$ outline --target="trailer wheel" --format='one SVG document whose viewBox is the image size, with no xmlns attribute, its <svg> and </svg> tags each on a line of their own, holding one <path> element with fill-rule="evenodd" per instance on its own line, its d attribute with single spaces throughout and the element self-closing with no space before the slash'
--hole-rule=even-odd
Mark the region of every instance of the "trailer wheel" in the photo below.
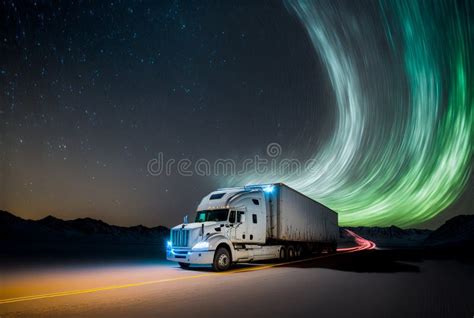
<svg viewBox="0 0 474 318">
<path fill-rule="evenodd" d="M 291 245 L 290 245 L 287 250 L 288 252 L 287 251 L 288 255 L 288 259 L 293 260 L 295 257 L 295 250 L 293 246 Z"/>
<path fill-rule="evenodd" d="M 303 252 L 303 248 L 302 248 L 301 244 L 299 244 L 296 246 L 295 253 L 296 258 L 298 258 L 302 257 Z"/>
<path fill-rule="evenodd" d="M 280 249 L 280 255 L 279 259 L 282 261 L 288 260 L 287 259 L 287 251 L 285 246 L 282 246 Z"/>
<path fill-rule="evenodd" d="M 231 264 L 231 258 L 229 252 L 226 248 L 222 247 L 219 247 L 216 251 L 215 256 L 214 254 L 213 269 L 215 271 L 225 271 L 229 269 Z"/>
<path fill-rule="evenodd" d="M 188 263 L 179 262 L 179 266 L 183 269 L 188 269 L 190 268 L 190 264 Z"/>
</svg>

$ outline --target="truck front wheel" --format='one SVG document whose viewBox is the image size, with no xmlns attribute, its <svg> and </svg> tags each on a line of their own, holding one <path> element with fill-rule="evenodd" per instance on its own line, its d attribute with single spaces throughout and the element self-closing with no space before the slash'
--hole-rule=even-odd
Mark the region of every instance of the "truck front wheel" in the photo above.
<svg viewBox="0 0 474 318">
<path fill-rule="evenodd" d="M 225 271 L 229 269 L 231 264 L 231 259 L 229 251 L 225 248 L 223 247 L 219 247 L 216 251 L 215 256 L 214 254 L 213 269 L 215 271 Z"/>
</svg>

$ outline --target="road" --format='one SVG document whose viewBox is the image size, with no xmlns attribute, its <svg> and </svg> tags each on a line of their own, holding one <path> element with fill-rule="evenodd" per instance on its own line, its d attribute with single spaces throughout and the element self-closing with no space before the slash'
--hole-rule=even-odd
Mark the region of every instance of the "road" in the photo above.
<svg viewBox="0 0 474 318">
<path fill-rule="evenodd" d="M 171 263 L 141 264 L 95 265 L 63 268 L 59 266 L 39 269 L 11 270 L 1 275 L 0 308 L 0 317 L 194 317 L 198 316 L 251 317 L 273 316 L 280 317 L 342 317 L 370 317 L 374 316 L 397 317 L 472 317 L 474 310 L 472 291 L 474 273 L 472 264 L 451 260 L 406 260 L 386 251 L 373 249 L 372 243 L 360 238 L 358 247 L 340 250 L 334 255 L 321 255 L 308 260 L 281 264 L 245 264 L 225 273 L 214 273 L 207 269 L 183 270 Z"/>
</svg>

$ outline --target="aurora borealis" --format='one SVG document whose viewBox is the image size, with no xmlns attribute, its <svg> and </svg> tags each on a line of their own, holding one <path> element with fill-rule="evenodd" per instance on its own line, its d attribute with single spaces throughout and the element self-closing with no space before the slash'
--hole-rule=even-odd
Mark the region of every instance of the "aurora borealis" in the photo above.
<svg viewBox="0 0 474 318">
<path fill-rule="evenodd" d="M 473 49 L 472 2 L 448 1 L 385 1 L 368 3 L 369 10 L 349 10 L 336 1 L 287 1 L 288 9 L 296 15 L 303 25 L 314 47 L 315 54 L 323 61 L 336 98 L 337 115 L 333 134 L 313 156 L 314 163 L 304 175 L 273 176 L 250 178 L 251 182 L 267 182 L 280 180 L 339 212 L 340 223 L 344 225 L 413 226 L 431 218 L 450 205 L 461 193 L 469 176 L 471 166 L 473 127 Z M 384 42 L 391 53 L 389 58 L 381 53 L 380 41 Z M 378 18 L 367 19 L 368 11 L 374 12 Z M 385 38 L 377 37 L 377 30 L 384 30 Z M 305 126 L 306 134 L 311 134 L 310 127 Z"/>
</svg>

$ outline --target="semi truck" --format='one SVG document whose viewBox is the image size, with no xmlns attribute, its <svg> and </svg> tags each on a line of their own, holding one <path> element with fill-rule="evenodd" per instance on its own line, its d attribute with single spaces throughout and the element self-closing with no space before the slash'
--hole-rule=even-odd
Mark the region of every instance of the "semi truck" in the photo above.
<svg viewBox="0 0 474 318">
<path fill-rule="evenodd" d="M 337 213 L 320 203 L 281 183 L 249 185 L 241 187 L 218 189 L 205 196 L 198 205 L 194 222 L 188 223 L 186 215 L 183 223 L 172 228 L 170 232 L 170 239 L 167 243 L 167 259 L 178 263 L 182 268 L 187 269 L 192 265 L 211 265 L 214 271 L 226 271 L 232 264 L 239 263 L 275 259 L 290 260 L 321 252 L 332 253 L 336 251 L 339 232 Z"/>
</svg>

